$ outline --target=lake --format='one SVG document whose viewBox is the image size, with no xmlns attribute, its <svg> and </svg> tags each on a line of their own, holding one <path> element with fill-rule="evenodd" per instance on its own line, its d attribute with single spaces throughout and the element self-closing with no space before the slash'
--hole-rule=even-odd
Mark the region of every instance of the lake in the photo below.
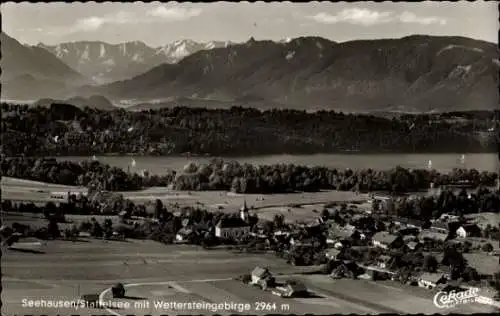
<svg viewBox="0 0 500 316">
<path fill-rule="evenodd" d="M 461 163 L 461 154 L 328 154 L 306 155 L 287 155 L 253 156 L 237 158 L 228 158 L 228 160 L 237 160 L 241 163 L 260 164 L 270 165 L 280 163 L 313 166 L 323 166 L 342 169 L 349 168 L 355 169 L 362 168 L 370 168 L 378 170 L 386 170 L 399 166 L 407 168 L 427 168 L 428 160 L 432 160 L 432 168 L 442 172 L 448 172 L 455 168 L 465 167 L 469 169 L 474 168 L 481 171 L 491 171 L 498 172 L 500 165 L 496 154 L 466 154 L 464 164 Z M 153 157 L 131 156 L 96 156 L 100 162 L 121 168 L 126 170 L 129 166 L 132 172 L 145 169 L 154 174 L 164 174 L 167 169 L 181 170 L 189 162 L 204 163 L 212 159 L 208 157 Z M 91 159 L 91 157 L 55 157 L 59 160 L 69 160 L 77 162 Z M 136 162 L 136 167 L 130 166 L 133 158 Z"/>
</svg>

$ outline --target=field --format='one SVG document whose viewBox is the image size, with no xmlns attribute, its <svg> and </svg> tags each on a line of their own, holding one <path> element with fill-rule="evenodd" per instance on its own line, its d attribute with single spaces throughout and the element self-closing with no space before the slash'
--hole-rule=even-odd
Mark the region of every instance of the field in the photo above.
<svg viewBox="0 0 500 316">
<path fill-rule="evenodd" d="M 273 194 L 268 195 L 252 194 L 237 194 L 220 191 L 194 191 L 190 192 L 172 191 L 165 188 L 153 188 L 142 191 L 130 192 L 122 192 L 126 198 L 139 202 L 152 201 L 159 198 L 165 205 L 194 206 L 198 206 L 210 210 L 219 210 L 223 212 L 237 212 L 244 203 L 246 201 L 248 207 L 261 218 L 272 220 L 275 214 L 283 214 L 288 221 L 303 220 L 309 220 L 318 216 L 324 204 L 331 202 L 358 201 L 364 201 L 368 199 L 367 195 L 352 192 L 330 191 L 326 191 L 311 193 Z M 312 211 L 317 209 L 318 213 Z"/>
<path fill-rule="evenodd" d="M 484 212 L 483 213 L 473 214 L 468 214 L 464 216 L 469 219 L 473 222 L 475 223 L 482 228 L 484 228 L 488 225 L 492 226 L 493 227 L 497 226 L 500 222 L 500 213 Z"/>
<path fill-rule="evenodd" d="M 259 218 L 272 220 L 276 214 L 284 214 L 287 221 L 306 221 L 317 217 L 323 205 L 329 202 L 364 201 L 368 198 L 366 194 L 357 194 L 353 192 L 331 191 L 326 191 L 311 193 L 274 194 L 267 195 L 255 194 L 238 194 L 222 191 L 176 191 L 163 187 L 155 187 L 139 191 L 120 192 L 126 198 L 132 200 L 136 203 L 146 203 L 160 199 L 167 206 L 198 206 L 205 209 L 214 211 L 218 210 L 229 213 L 238 211 L 245 201 L 252 212 L 257 214 Z M 59 192 L 69 191 L 76 192 L 86 190 L 81 187 L 65 186 L 33 181 L 4 177 L 2 177 L 2 198 L 39 202 L 43 204 L 50 200 L 48 196 L 50 191 Z M 74 220 L 81 221 L 77 215 Z"/>
<path fill-rule="evenodd" d="M 115 241 L 88 240 L 80 242 L 49 241 L 41 254 L 35 254 L 6 250 L 2 257 L 3 291 L 2 295 L 3 311 L 6 315 L 19 314 L 78 314 L 82 315 L 99 314 L 125 315 L 130 314 L 210 314 L 214 313 L 229 314 L 238 313 L 249 314 L 302 314 L 307 313 L 328 314 L 334 309 L 336 313 L 347 314 L 403 313 L 492 312 L 487 306 L 465 305 L 459 309 L 442 311 L 432 306 L 432 293 L 418 289 L 404 289 L 397 286 L 358 280 L 331 280 L 324 276 L 298 274 L 299 270 L 272 255 L 231 253 L 226 250 L 204 250 L 195 246 L 181 245 L 164 245 L 149 241 Z M 257 265 L 266 266 L 280 279 L 302 279 L 314 294 L 315 298 L 285 299 L 232 279 L 236 276 L 249 272 Z M 130 303 L 129 308 L 102 310 L 86 308 L 35 308 L 23 307 L 22 300 L 75 300 L 83 294 L 100 294 L 103 301 L 119 302 L 111 299 L 109 287 L 118 282 L 123 282 L 127 289 L 127 297 L 120 301 Z M 155 306 L 160 302 L 187 303 L 191 302 L 206 303 L 199 306 Z M 149 307 L 139 303 L 149 301 Z M 226 306 L 214 306 L 214 304 L 226 303 Z"/>
</svg>

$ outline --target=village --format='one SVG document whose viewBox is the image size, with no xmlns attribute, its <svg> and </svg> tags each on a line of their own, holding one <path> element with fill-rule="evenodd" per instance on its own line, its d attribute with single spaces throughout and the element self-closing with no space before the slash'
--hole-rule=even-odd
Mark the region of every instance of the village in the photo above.
<svg viewBox="0 0 500 316">
<path fill-rule="evenodd" d="M 2 201 L 3 214 L 37 214 L 49 224 L 45 227 L 34 228 L 18 222 L 2 226 L 3 245 L 13 250 L 29 251 L 53 239 L 73 240 L 95 238 L 106 240 L 149 239 L 166 244 L 200 245 L 205 249 L 226 249 L 229 253 L 273 253 L 291 266 L 312 268 L 309 273 L 323 276 L 332 280 L 347 279 L 364 279 L 376 282 L 390 282 L 424 288 L 430 291 L 445 290 L 465 291 L 470 288 L 480 288 L 483 300 L 489 304 L 498 304 L 498 294 L 500 253 L 499 226 L 477 221 L 481 214 L 498 219 L 498 213 L 463 214 L 456 210 L 425 221 L 413 218 L 410 212 L 403 216 L 397 216 L 398 209 L 419 197 L 409 195 L 403 198 L 384 194 L 370 194 L 366 200 L 327 203 L 314 206 L 306 220 L 294 221 L 287 219 L 287 214 L 304 206 L 299 205 L 283 205 L 289 210 L 270 219 L 260 218 L 261 213 L 244 199 L 240 208 L 208 211 L 200 205 L 182 206 L 175 202 L 165 206 L 160 200 L 143 204 L 134 203 L 128 200 L 115 201 L 113 195 L 99 194 L 94 196 L 91 203 L 83 192 L 51 192 L 52 201 L 45 203 L 28 203 L 15 199 Z M 236 279 L 281 297 L 306 297 L 312 294 L 300 280 L 276 278 L 266 266 L 258 265 L 245 275 L 234 275 Z M 74 220 L 83 209 L 87 212 L 96 209 L 79 222 Z M 475 198 L 469 194 L 462 203 Z M 464 196 L 462 191 L 457 197 Z"/>
</svg>

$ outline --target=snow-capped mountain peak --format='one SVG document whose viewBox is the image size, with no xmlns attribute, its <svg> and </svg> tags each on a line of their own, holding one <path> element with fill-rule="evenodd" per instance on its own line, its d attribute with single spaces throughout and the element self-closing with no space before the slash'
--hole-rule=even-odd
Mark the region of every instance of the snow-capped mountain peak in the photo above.
<svg viewBox="0 0 500 316">
<path fill-rule="evenodd" d="M 140 41 L 133 41 L 116 44 L 110 44 L 98 41 L 87 41 L 63 43 L 54 46 L 50 46 L 40 43 L 36 46 L 46 49 L 55 55 L 66 64 L 83 74 L 89 78 L 93 78 L 100 83 L 128 79 L 143 73 L 154 67 L 164 63 L 178 63 L 181 59 L 201 50 L 208 50 L 222 47 L 226 47 L 234 43 L 226 41 L 212 41 L 204 43 L 199 43 L 189 39 L 179 39 L 163 46 L 155 48 L 150 47 Z"/>
</svg>

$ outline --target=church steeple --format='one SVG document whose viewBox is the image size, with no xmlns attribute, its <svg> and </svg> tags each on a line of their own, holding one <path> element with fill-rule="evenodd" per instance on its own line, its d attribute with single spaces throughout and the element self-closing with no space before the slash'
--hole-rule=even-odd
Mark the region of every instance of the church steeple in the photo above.
<svg viewBox="0 0 500 316">
<path fill-rule="evenodd" d="M 242 220 L 247 221 L 249 218 L 249 214 L 247 204 L 245 198 L 243 206 L 240 209 L 240 216 Z"/>
</svg>

